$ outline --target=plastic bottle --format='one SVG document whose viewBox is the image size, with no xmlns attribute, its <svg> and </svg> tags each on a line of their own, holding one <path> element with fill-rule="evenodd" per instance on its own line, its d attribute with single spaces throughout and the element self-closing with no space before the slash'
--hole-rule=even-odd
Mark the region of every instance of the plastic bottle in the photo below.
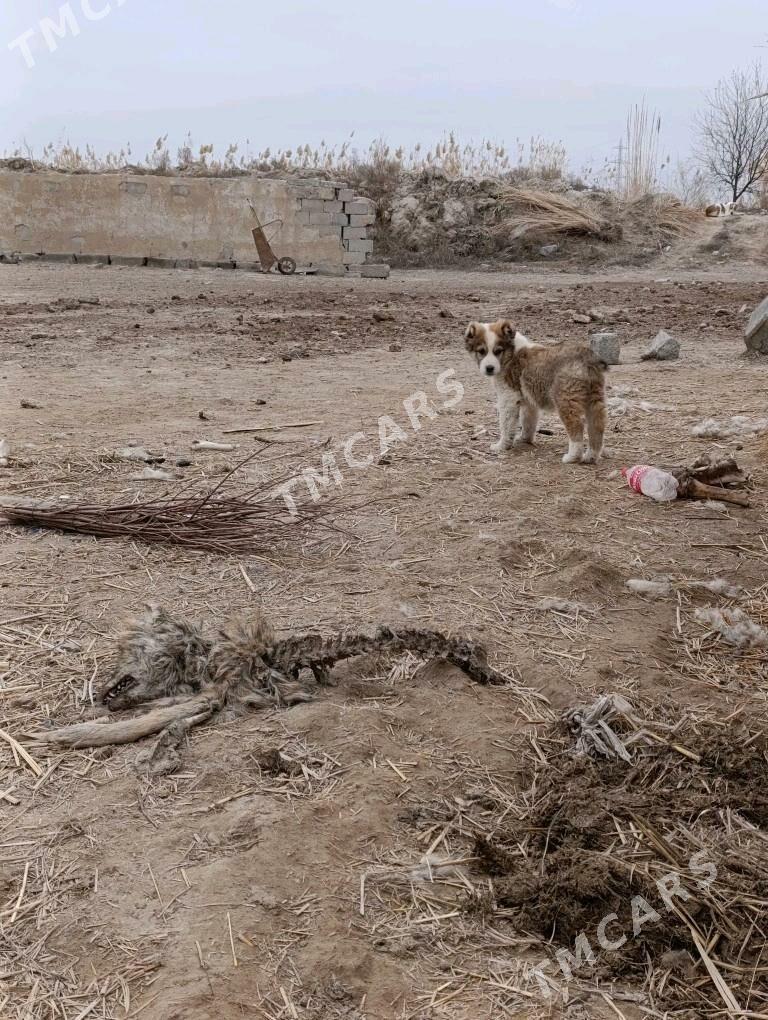
<svg viewBox="0 0 768 1020">
<path fill-rule="evenodd" d="M 652 466 L 644 465 L 637 465 L 633 467 L 622 469 L 622 474 L 631 488 L 657 501 L 663 502 L 676 500 L 678 496 L 678 482 L 676 478 L 667 472 Z"/>
</svg>

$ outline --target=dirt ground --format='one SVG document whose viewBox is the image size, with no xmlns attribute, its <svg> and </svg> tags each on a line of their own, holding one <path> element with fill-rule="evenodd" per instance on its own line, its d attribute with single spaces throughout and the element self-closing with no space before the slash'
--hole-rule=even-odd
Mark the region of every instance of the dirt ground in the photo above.
<svg viewBox="0 0 768 1020">
<path fill-rule="evenodd" d="M 168 483 L 131 480 L 138 468 L 109 456 L 132 441 L 163 453 L 178 478 L 218 480 L 266 437 L 273 440 L 259 461 L 282 471 L 321 466 L 323 454 L 358 432 L 357 455 L 374 454 L 372 467 L 344 471 L 336 498 L 358 508 L 335 518 L 342 531 L 302 537 L 291 547 L 242 559 L 7 527 L 0 530 L 0 1012 L 9 1017 L 282 1018 L 418 1018 L 651 1017 L 641 986 L 587 978 L 572 985 L 569 1000 L 545 1000 L 529 969 L 547 950 L 501 912 L 472 915 L 462 904 L 493 883 L 476 857 L 463 810 L 492 789 L 512 807 L 530 788 L 533 765 L 545 761 L 551 725 L 565 709 L 606 693 L 622 693 L 641 713 L 766 721 L 768 674 L 764 654 L 747 657 L 710 638 L 693 611 L 724 601 L 687 583 L 721 577 L 745 589 L 756 606 L 766 585 L 768 452 L 764 437 L 698 440 L 690 429 L 704 418 L 766 417 L 768 363 L 743 358 L 745 318 L 768 289 L 768 272 L 714 259 L 714 265 L 605 274 L 412 272 L 377 281 L 33 265 L 2 267 L 0 279 L 0 436 L 12 442 L 14 461 L 0 472 L 2 497 L 117 499 L 166 491 Z M 261 603 L 281 633 L 397 625 L 432 627 L 484 641 L 509 686 L 483 689 L 443 662 L 358 660 L 336 670 L 334 683 L 310 703 L 193 729 L 177 773 L 151 778 L 136 768 L 141 747 L 63 753 L 26 736 L 41 727 L 94 717 L 93 696 L 108 676 L 114 630 L 147 599 L 207 622 Z M 565 466 L 563 426 L 549 415 L 536 448 L 494 457 L 495 415 L 490 389 L 463 352 L 465 323 L 505 315 L 535 340 L 584 339 L 590 331 L 569 313 L 599 306 L 624 308 L 622 364 L 609 373 L 613 392 L 631 403 L 612 410 L 608 459 L 597 466 Z M 635 463 L 682 464 L 705 452 L 733 453 L 755 482 L 751 509 L 689 503 L 655 504 L 627 490 L 617 470 Z M 679 362 L 640 363 L 640 353 L 661 327 L 682 340 Z M 655 600 L 627 590 L 626 579 L 671 576 L 673 595 Z M 402 402 L 420 390 L 432 409 L 415 432 Z M 403 436 L 381 457 L 380 416 L 393 418 Z M 234 453 L 191 453 L 195 439 L 237 442 Z M 466 392 L 453 406 L 437 379 L 450 368 Z M 723 1006 L 700 961 L 695 975 L 717 1011 Z M 305 423 L 302 427 L 228 435 L 226 430 Z M 274 748 L 283 752 L 283 771 L 264 765 Z"/>
</svg>

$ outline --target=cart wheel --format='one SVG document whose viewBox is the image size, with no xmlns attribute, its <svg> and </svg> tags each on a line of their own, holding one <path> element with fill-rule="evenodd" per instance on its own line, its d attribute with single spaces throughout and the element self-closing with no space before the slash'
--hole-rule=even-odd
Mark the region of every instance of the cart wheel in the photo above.
<svg viewBox="0 0 768 1020">
<path fill-rule="evenodd" d="M 289 257 L 283 257 L 279 259 L 277 266 L 279 272 L 283 275 L 291 275 L 296 272 L 297 266 L 296 261 Z"/>
</svg>

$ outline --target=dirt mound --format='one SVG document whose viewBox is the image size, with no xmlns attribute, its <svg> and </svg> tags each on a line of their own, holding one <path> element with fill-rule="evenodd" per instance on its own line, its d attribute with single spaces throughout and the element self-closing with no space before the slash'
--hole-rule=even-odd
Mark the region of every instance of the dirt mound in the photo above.
<svg viewBox="0 0 768 1020">
<path fill-rule="evenodd" d="M 669 194 L 650 194 L 629 202 L 621 202 L 613 192 L 565 179 L 543 180 L 511 174 L 507 177 L 453 177 L 436 168 L 401 174 L 386 195 L 370 193 L 379 205 L 378 247 L 392 260 L 407 265 L 449 263 L 469 259 L 561 261 L 570 257 L 583 262 L 600 260 L 636 262 L 653 258 L 672 241 L 693 233 L 703 221 L 701 213 L 688 207 Z"/>
<path fill-rule="evenodd" d="M 765 736 L 738 725 L 705 724 L 675 733 L 674 744 L 664 741 L 643 752 L 634 763 L 553 754 L 535 782 L 536 796 L 516 820 L 509 810 L 491 839 L 479 837 L 474 848 L 485 872 L 494 877 L 495 906 L 520 930 L 535 934 L 571 953 L 586 939 L 592 951 L 585 956 L 592 970 L 607 976 L 641 977 L 649 965 L 664 970 L 670 953 L 686 953 L 691 963 L 708 959 L 727 977 L 731 992 L 741 1002 L 768 992 L 761 963 L 761 941 L 753 935 L 768 922 L 768 765 Z M 666 1009 L 693 1009 L 696 1017 L 718 997 L 706 982 L 690 983 L 672 975 L 657 1000 Z M 698 962 L 697 977 L 708 973 Z M 709 957 L 704 946 L 717 946 Z"/>
</svg>

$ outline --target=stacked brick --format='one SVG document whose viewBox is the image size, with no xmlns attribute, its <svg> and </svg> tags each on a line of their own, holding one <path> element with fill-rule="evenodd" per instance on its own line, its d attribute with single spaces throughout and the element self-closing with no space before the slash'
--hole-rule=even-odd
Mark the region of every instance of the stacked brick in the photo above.
<svg viewBox="0 0 768 1020">
<path fill-rule="evenodd" d="M 370 199 L 356 196 L 353 190 L 343 185 L 322 182 L 302 185 L 296 188 L 298 205 L 297 222 L 302 225 L 316 228 L 321 236 L 338 237 L 343 247 L 343 262 L 348 268 L 362 266 L 373 253 L 373 237 L 376 209 L 375 204 Z"/>
</svg>

